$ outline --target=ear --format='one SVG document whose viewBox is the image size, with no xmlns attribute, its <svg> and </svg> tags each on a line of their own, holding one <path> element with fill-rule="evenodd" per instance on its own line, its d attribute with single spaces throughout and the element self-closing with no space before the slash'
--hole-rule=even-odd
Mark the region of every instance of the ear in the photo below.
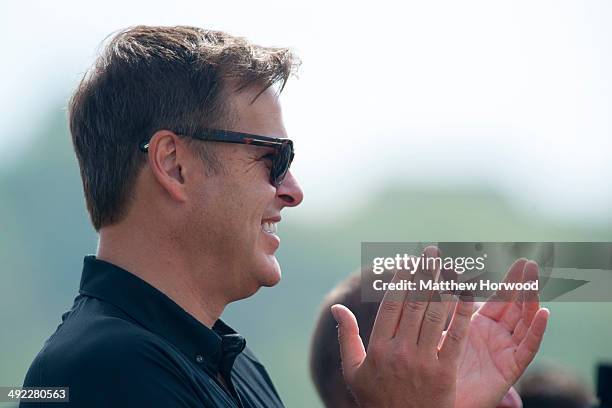
<svg viewBox="0 0 612 408">
<path fill-rule="evenodd" d="M 159 130 L 151 137 L 148 147 L 148 159 L 152 173 L 154 177 L 162 188 L 166 191 L 173 200 L 180 202 L 186 202 L 187 198 L 181 161 L 185 160 L 183 144 L 175 133 L 167 130 Z"/>
</svg>

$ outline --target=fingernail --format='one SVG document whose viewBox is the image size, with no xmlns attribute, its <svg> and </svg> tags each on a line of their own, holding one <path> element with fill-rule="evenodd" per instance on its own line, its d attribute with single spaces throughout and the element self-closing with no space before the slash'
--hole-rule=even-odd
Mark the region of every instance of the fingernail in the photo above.
<svg viewBox="0 0 612 408">
<path fill-rule="evenodd" d="M 338 324 L 339 326 L 338 309 L 338 304 L 337 306 L 336 304 L 331 306 L 331 312 L 334 318 Z"/>
</svg>

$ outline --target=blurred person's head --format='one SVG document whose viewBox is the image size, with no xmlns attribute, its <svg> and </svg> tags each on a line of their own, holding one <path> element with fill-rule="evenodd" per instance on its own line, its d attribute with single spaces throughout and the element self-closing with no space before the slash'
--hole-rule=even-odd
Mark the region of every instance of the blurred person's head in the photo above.
<svg viewBox="0 0 612 408">
<path fill-rule="evenodd" d="M 273 183 L 270 174 L 274 156 L 280 152 L 274 147 L 252 144 L 203 141 L 189 136 L 205 134 L 210 128 L 287 139 L 278 96 L 298 62 L 289 49 L 262 47 L 222 32 L 190 27 L 152 27 L 138 26 L 119 32 L 107 43 L 94 65 L 82 80 L 71 99 L 69 111 L 70 130 L 81 172 L 86 203 L 94 227 L 109 244 L 118 237 L 129 236 L 127 252 L 146 242 L 155 243 L 148 253 L 165 258 L 170 268 L 179 265 L 197 275 L 206 270 L 206 285 L 215 286 L 227 302 L 251 295 L 261 286 L 275 285 L 280 278 L 280 269 L 274 254 L 279 244 L 275 229 L 283 207 L 298 205 L 302 200 L 302 191 L 290 171 L 279 186 Z"/>
<path fill-rule="evenodd" d="M 518 389 L 520 395 L 523 401 L 524 408 L 585 408 L 590 406 L 594 399 L 592 394 L 580 378 L 564 369 L 556 366 L 541 366 L 533 369 L 524 374 L 519 382 Z"/>
<path fill-rule="evenodd" d="M 337 340 L 338 333 L 335 319 L 330 312 L 331 305 L 339 303 L 349 308 L 354 314 L 357 320 L 364 346 L 367 347 L 379 304 L 375 302 L 362 302 L 360 285 L 361 279 L 360 274 L 353 274 L 339 284 L 325 297 L 317 319 L 311 341 L 310 354 L 310 371 L 312 379 L 319 395 L 326 407 L 348 408 L 357 406 L 344 381 L 341 369 L 341 362 L 339 344 Z"/>
<path fill-rule="evenodd" d="M 354 408 L 358 406 L 345 384 L 342 373 L 339 344 L 337 340 L 338 333 L 335 319 L 330 312 L 330 307 L 335 304 L 341 304 L 349 308 L 356 317 L 364 346 L 367 350 L 371 333 L 379 306 L 379 302 L 362 302 L 361 283 L 361 272 L 357 272 L 348 277 L 331 290 L 323 301 L 315 326 L 311 341 L 310 354 L 310 374 L 319 396 L 324 403 L 326 407 L 341 408 Z M 521 408 L 521 400 L 515 389 L 511 388 L 500 403 L 497 408 Z M 366 269 L 366 273 L 370 273 L 371 269 Z"/>
</svg>

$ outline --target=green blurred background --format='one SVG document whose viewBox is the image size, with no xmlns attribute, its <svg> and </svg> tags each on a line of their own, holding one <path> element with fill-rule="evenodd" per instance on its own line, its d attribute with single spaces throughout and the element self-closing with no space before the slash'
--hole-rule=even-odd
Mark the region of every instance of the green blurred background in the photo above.
<svg viewBox="0 0 612 408">
<path fill-rule="evenodd" d="M 528 213 L 515 210 L 493 190 L 488 189 L 457 192 L 451 189 L 415 189 L 408 186 L 390 185 L 367 204 L 345 212 L 334 221 L 321 224 L 296 221 L 282 222 L 280 233 L 283 241 L 278 256 L 283 269 L 283 279 L 277 287 L 262 290 L 252 298 L 230 306 L 223 318 L 240 331 L 268 368 L 287 406 L 294 407 L 314 407 L 319 405 L 307 373 L 307 354 L 312 327 L 322 298 L 340 280 L 359 267 L 361 241 L 448 241 L 471 240 L 494 241 L 607 241 L 612 237 L 612 224 L 587 225 L 567 222 L 544 222 Z M 45 122 L 37 141 L 18 162 L 0 175 L 2 230 L 0 238 L 3 284 L 0 288 L 2 333 L 0 337 L 0 384 L 20 385 L 30 361 L 59 323 L 62 312 L 70 308 L 72 300 L 77 293 L 83 254 L 96 252 L 96 236 L 89 224 L 83 201 L 78 169 L 70 144 L 64 114 L 59 110 Z M 552 303 L 550 325 L 538 360 L 555 362 L 566 366 L 590 382 L 595 361 L 612 358 L 610 343 L 612 336 L 612 308 L 609 303 Z"/>
<path fill-rule="evenodd" d="M 77 295 L 83 255 L 96 252 L 97 237 L 88 221 L 78 171 L 66 125 L 65 105 L 77 80 L 92 62 L 99 42 L 112 31 L 134 24 L 190 24 L 227 30 L 266 44 L 293 45 L 305 61 L 299 81 L 290 82 L 284 96 L 286 123 L 298 150 L 293 170 L 306 192 L 303 206 L 285 211 L 279 230 L 282 242 L 278 255 L 283 271 L 282 282 L 228 308 L 223 318 L 240 331 L 268 369 L 287 407 L 320 407 L 307 372 L 309 337 L 323 297 L 334 285 L 359 267 L 361 241 L 612 241 L 611 133 L 612 69 L 611 3 L 604 1 L 511 2 L 465 1 L 378 3 L 360 6 L 347 2 L 288 3 L 280 1 L 238 2 L 230 9 L 219 3 L 186 1 L 171 7 L 158 0 L 140 4 L 111 0 L 85 11 L 77 1 L 43 2 L 8 2 L 0 19 L 3 45 L 0 160 L 0 385 L 20 385 L 29 364 Z M 612 306 L 608 303 L 552 303 L 550 324 L 537 362 L 552 361 L 570 369 L 593 386 L 594 363 L 612 359 Z"/>
</svg>

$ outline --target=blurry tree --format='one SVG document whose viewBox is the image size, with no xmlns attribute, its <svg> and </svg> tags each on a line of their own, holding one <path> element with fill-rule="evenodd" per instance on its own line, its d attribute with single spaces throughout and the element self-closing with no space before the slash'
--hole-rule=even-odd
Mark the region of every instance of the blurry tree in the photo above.
<svg viewBox="0 0 612 408">
<path fill-rule="evenodd" d="M 444 189 L 417 189 L 406 186 L 381 186 L 369 203 L 349 208 L 333 222 L 320 223 L 315 217 L 307 223 L 283 222 L 280 232 L 283 241 L 278 258 L 283 268 L 283 279 L 277 287 L 263 289 L 254 297 L 230 306 L 224 318 L 245 335 L 249 344 L 267 366 L 287 406 L 292 407 L 311 407 L 319 404 L 307 374 L 307 354 L 311 328 L 321 300 L 325 293 L 345 276 L 359 267 L 361 241 L 611 241 L 612 225 L 588 226 L 577 223 L 545 222 L 530 214 L 518 211 L 497 192 L 486 189 L 459 190 L 450 185 Z M 96 237 L 86 213 L 77 163 L 72 150 L 64 112 L 58 109 L 39 130 L 29 151 L 0 175 L 0 261 L 3 283 L 0 287 L 0 385 L 20 385 L 31 360 L 60 321 L 61 314 L 70 307 L 78 289 L 83 255 L 96 252 Z M 612 310 L 608 304 L 552 304 L 552 318 L 541 356 L 572 366 L 586 376 L 597 358 L 610 357 L 606 340 L 612 338 Z"/>
</svg>

